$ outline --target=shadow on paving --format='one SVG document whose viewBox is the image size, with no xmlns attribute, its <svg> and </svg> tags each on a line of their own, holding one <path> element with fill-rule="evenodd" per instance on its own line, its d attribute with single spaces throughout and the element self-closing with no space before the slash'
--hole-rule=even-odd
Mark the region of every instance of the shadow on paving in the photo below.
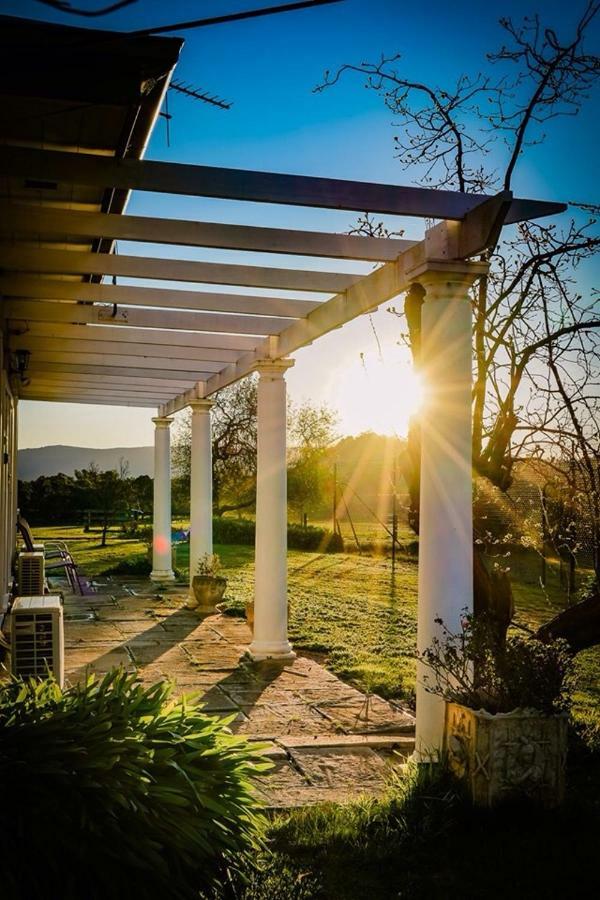
<svg viewBox="0 0 600 900">
<path fill-rule="evenodd" d="M 253 663 L 246 655 L 251 636 L 246 621 L 218 614 L 204 616 L 180 606 L 184 599 L 183 591 L 157 594 L 121 593 L 98 595 L 93 598 L 66 597 L 66 641 L 66 671 L 71 680 L 83 678 L 89 671 L 101 674 L 122 665 L 148 684 L 168 680 L 209 714 L 225 717 L 231 730 L 261 744 L 274 765 L 268 775 L 259 780 L 259 791 L 268 807 L 286 808 L 324 800 L 344 800 L 360 794 L 380 794 L 386 787 L 391 771 L 412 749 L 413 717 L 376 695 L 368 696 L 340 679 L 315 660 L 299 655 L 294 661 Z M 82 622 L 87 610 L 96 618 Z"/>
</svg>

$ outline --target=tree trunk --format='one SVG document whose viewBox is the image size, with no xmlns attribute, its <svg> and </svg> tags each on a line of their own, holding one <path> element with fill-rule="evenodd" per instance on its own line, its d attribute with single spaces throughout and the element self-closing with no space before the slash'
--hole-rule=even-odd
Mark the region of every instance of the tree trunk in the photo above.
<svg viewBox="0 0 600 900">
<path fill-rule="evenodd" d="M 505 643 L 507 632 L 514 615 L 514 600 L 509 576 L 507 572 L 500 570 L 489 570 L 484 560 L 484 556 L 481 550 L 474 548 L 473 566 L 474 570 L 474 613 L 476 617 L 487 616 L 494 631 L 498 645 L 502 647 Z"/>
<path fill-rule="evenodd" d="M 541 626 L 536 634 L 537 638 L 547 643 L 560 638 L 565 639 L 574 654 L 582 650 L 600 643 L 600 588 L 596 579 L 586 597 L 578 603 L 563 610 L 550 621 Z"/>
</svg>

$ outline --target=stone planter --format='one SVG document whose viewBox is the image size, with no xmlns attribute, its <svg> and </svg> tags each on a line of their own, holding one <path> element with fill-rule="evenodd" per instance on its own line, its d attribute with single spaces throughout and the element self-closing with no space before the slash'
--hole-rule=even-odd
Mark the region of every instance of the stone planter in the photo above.
<svg viewBox="0 0 600 900">
<path fill-rule="evenodd" d="M 514 797 L 526 797 L 546 807 L 555 807 L 564 799 L 567 743 L 567 717 L 562 715 L 546 716 L 535 710 L 516 710 L 510 713 L 493 715 L 482 710 L 476 711 L 454 703 L 446 703 L 445 748 L 450 769 L 461 779 L 466 782 L 475 805 L 489 807 Z"/>
<path fill-rule="evenodd" d="M 227 581 L 224 577 L 207 575 L 195 575 L 192 580 L 192 586 L 195 602 L 194 606 L 198 611 L 207 612 L 216 612 L 216 603 L 220 602 L 226 589 Z"/>
</svg>

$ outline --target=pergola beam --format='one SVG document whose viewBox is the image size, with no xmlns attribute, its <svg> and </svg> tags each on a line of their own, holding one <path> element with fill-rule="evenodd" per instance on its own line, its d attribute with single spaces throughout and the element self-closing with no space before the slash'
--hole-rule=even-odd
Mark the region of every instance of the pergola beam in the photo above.
<svg viewBox="0 0 600 900">
<path fill-rule="evenodd" d="M 0 171 L 7 175 L 44 180 L 48 185 L 48 190 L 57 189 L 61 183 L 86 185 L 90 186 L 271 203 L 453 220 L 461 220 L 470 209 L 487 199 L 487 195 L 462 193 L 442 190 L 348 181 L 308 176 L 289 175 L 127 158 L 119 159 L 75 153 L 64 153 L 3 145 L 0 149 Z M 514 199 L 511 204 L 506 220 L 507 224 L 565 211 L 566 205 L 558 203 Z"/>
<path fill-rule="evenodd" d="M 94 239 L 100 237 L 116 240 L 127 240 L 162 244 L 331 258 L 373 261 L 386 261 L 394 259 L 414 241 L 285 229 L 169 219 L 141 216 L 106 214 L 47 208 L 31 207 L 24 204 L 0 203 L 0 235 L 8 239 L 17 234 L 49 237 L 74 236 Z"/>
<path fill-rule="evenodd" d="M 59 385 L 55 387 L 44 385 L 43 388 L 48 397 L 59 396 L 63 393 L 71 394 L 76 393 L 90 397 L 92 399 L 97 396 L 106 397 L 106 396 L 125 397 L 132 399 L 144 399 L 155 402 L 157 404 L 166 396 L 165 393 L 157 390 L 142 390 L 130 389 L 123 391 L 116 390 L 111 387 L 110 390 L 100 387 L 90 387 L 82 385 L 71 385 L 64 388 Z"/>
<path fill-rule="evenodd" d="M 156 408 L 157 403 L 150 400 L 137 399 L 133 400 L 127 400 L 109 396 L 89 398 L 88 396 L 75 393 L 62 394 L 59 396 L 53 397 L 50 402 L 81 404 L 87 404 L 111 406 L 118 406 L 138 408 Z M 49 397 L 43 392 L 25 392 L 20 395 L 20 399 L 24 400 L 49 402 Z"/>
<path fill-rule="evenodd" d="M 30 373 L 53 372 L 73 373 L 99 375 L 111 375 L 123 376 L 124 378 L 147 377 L 157 378 L 175 382 L 184 380 L 195 381 L 201 381 L 211 376 L 211 372 L 194 371 L 190 372 L 186 371 L 152 368 L 121 367 L 117 366 L 50 362 L 37 363 L 32 361 L 29 369 Z"/>
<path fill-rule="evenodd" d="M 118 308 L 70 303 L 50 302 L 34 300 L 8 300 L 2 302 L 2 311 L 4 319 L 77 324 L 109 324 L 124 328 L 131 327 L 193 331 L 260 335 L 277 334 L 289 325 L 290 319 L 275 317 L 166 310 L 152 310 L 132 308 Z"/>
<path fill-rule="evenodd" d="M 177 290 L 161 288 L 151 288 L 88 282 L 81 283 L 56 279 L 18 276 L 0 277 L 0 293 L 8 298 L 81 301 L 116 304 L 128 306 L 142 306 L 184 310 L 207 311 L 288 317 L 304 317 L 319 305 L 320 301 L 208 292 L 196 290 Z"/>
<path fill-rule="evenodd" d="M 175 382 L 170 382 L 166 385 L 163 379 L 143 378 L 130 378 L 115 376 L 99 376 L 49 372 L 31 373 L 30 383 L 35 386 L 42 386 L 57 388 L 78 386 L 82 388 L 109 388 L 116 391 L 141 390 L 159 394 L 166 394 L 167 400 L 172 394 L 172 388 L 175 387 L 181 390 L 186 390 L 193 386 L 193 381 L 183 379 Z"/>
<path fill-rule="evenodd" d="M 124 353 L 129 353 L 131 348 L 142 343 L 162 348 L 206 350 L 206 359 L 225 360 L 233 361 L 239 357 L 241 353 L 251 350 L 256 344 L 256 339 L 243 335 L 220 334 L 193 332 L 181 332 L 157 329 L 86 324 L 78 324 L 35 321 L 26 320 L 21 316 L 17 315 L 12 317 L 9 330 L 11 343 L 17 338 L 36 337 L 81 341 L 90 340 L 102 340 L 122 344 Z"/>
<path fill-rule="evenodd" d="M 148 369 L 154 369 L 159 368 L 177 373 L 188 372 L 192 378 L 196 372 L 218 373 L 223 367 L 221 363 L 210 361 L 202 361 L 158 358 L 152 357 L 137 357 L 133 360 L 126 354 L 121 355 L 98 353 L 72 353 L 59 350 L 47 349 L 31 353 L 31 365 L 41 366 L 47 363 L 69 363 L 100 367 L 112 367 Z"/>
<path fill-rule="evenodd" d="M 177 259 L 93 253 L 75 250 L 56 250 L 44 248 L 29 247 L 3 242 L 0 246 L 0 267 L 6 271 L 44 274 L 118 276 L 123 277 L 238 286 L 330 293 L 339 292 L 356 283 L 363 276 L 332 272 L 288 269 L 224 263 L 203 262 Z"/>
<path fill-rule="evenodd" d="M 167 361 L 173 361 L 173 367 L 177 366 L 187 368 L 188 364 L 202 363 L 202 369 L 209 362 L 213 363 L 216 371 L 240 356 L 240 351 L 199 349 L 152 344 L 131 344 L 110 340 L 84 340 L 56 337 L 34 336 L 28 333 L 10 338 L 9 349 L 14 350 L 21 349 L 28 350 L 38 359 L 38 354 L 59 353 L 72 357 L 75 362 L 91 353 L 118 358 L 135 358 L 135 365 L 139 359 L 147 358 L 160 361 L 161 365 Z"/>
</svg>

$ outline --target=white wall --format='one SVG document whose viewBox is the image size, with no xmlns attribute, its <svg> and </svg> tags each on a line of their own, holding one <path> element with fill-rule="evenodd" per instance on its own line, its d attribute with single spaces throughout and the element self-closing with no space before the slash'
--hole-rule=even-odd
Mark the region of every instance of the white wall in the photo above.
<svg viewBox="0 0 600 900">
<path fill-rule="evenodd" d="M 11 390 L 4 351 L 4 342 L 0 333 L 0 614 L 5 612 L 11 580 L 11 566 L 15 543 L 16 503 L 17 505 L 17 401 Z"/>
</svg>

